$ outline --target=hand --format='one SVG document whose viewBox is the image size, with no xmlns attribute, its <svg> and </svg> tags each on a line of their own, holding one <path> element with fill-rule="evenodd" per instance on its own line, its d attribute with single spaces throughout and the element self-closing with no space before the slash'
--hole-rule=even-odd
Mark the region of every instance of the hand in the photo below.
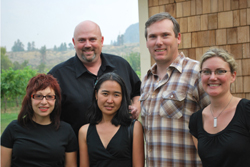
<svg viewBox="0 0 250 167">
<path fill-rule="evenodd" d="M 140 114 L 138 110 L 135 106 L 130 105 L 129 108 L 131 115 L 132 113 L 132 118 L 134 119 L 138 119 L 139 118 L 139 114 Z"/>
</svg>

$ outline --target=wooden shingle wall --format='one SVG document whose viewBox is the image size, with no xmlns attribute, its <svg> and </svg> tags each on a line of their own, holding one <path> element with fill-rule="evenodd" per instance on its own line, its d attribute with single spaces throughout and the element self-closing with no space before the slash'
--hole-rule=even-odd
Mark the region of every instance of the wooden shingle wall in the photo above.
<svg viewBox="0 0 250 167">
<path fill-rule="evenodd" d="M 232 86 L 232 93 L 239 97 L 250 99 L 250 0 L 148 0 L 149 17 L 157 13 L 164 12 L 169 12 L 172 16 L 176 18 L 180 26 L 182 41 L 178 49 L 183 52 L 187 56 L 194 59 L 199 60 L 203 53 L 210 47 L 215 46 L 222 48 L 233 54 L 237 63 L 237 77 Z"/>
</svg>

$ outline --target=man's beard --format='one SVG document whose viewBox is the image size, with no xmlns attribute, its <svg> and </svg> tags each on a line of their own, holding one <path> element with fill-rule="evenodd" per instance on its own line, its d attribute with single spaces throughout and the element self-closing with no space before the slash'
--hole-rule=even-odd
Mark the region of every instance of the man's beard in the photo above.
<svg viewBox="0 0 250 167">
<path fill-rule="evenodd" d="M 87 62 L 91 62 L 96 58 L 96 54 L 94 53 L 93 57 L 89 59 L 87 59 L 87 57 L 83 54 L 85 53 L 81 54 L 81 58 L 85 61 Z"/>
</svg>

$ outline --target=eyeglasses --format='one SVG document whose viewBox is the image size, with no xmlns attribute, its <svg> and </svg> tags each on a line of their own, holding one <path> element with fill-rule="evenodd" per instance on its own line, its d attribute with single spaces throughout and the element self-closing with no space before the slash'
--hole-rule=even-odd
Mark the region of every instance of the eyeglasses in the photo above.
<svg viewBox="0 0 250 167">
<path fill-rule="evenodd" d="M 229 71 L 220 69 L 214 70 L 216 71 L 212 71 L 208 69 L 204 70 L 201 70 L 200 73 L 204 75 L 208 76 L 212 74 L 212 72 L 214 72 L 215 75 L 223 75 L 228 72 L 231 72 Z"/>
<path fill-rule="evenodd" d="M 36 100 L 43 100 L 44 96 L 45 98 L 46 100 L 51 101 L 56 99 L 56 95 L 49 95 L 43 96 L 43 95 L 34 94 L 30 96 L 32 97 L 32 98 Z"/>
</svg>

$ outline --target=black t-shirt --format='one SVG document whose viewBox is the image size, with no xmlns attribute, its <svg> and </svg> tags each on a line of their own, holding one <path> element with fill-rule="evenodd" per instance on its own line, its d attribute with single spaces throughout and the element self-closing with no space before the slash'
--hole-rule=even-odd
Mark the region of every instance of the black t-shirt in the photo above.
<svg viewBox="0 0 250 167">
<path fill-rule="evenodd" d="M 250 157 L 249 159 L 250 153 L 250 101 L 246 99 L 241 99 L 237 106 L 234 117 L 225 129 L 221 131 L 216 134 L 209 134 L 203 129 L 202 112 L 204 110 L 200 110 L 192 115 L 190 118 L 189 126 L 191 134 L 198 139 L 198 152 L 200 157 L 202 161 L 203 167 L 250 167 Z"/>
<path fill-rule="evenodd" d="M 61 120 L 71 124 L 74 130 L 77 135 L 80 127 L 88 122 L 85 115 L 87 110 L 90 106 L 92 101 L 92 97 L 94 92 L 94 85 L 98 77 L 105 73 L 112 72 L 116 73 L 122 77 L 127 87 L 128 93 L 131 99 L 135 96 L 140 96 L 140 88 L 141 82 L 140 80 L 127 61 L 121 57 L 113 55 L 101 53 L 102 64 L 97 76 L 89 72 L 83 64 L 76 55 L 68 60 L 62 63 L 55 66 L 49 73 L 53 75 L 58 81 L 61 89 L 62 99 L 62 109 Z"/>
<path fill-rule="evenodd" d="M 14 167 L 65 167 L 65 152 L 73 152 L 78 150 L 78 145 L 76 137 L 74 132 L 71 126 L 65 122 L 61 121 L 59 129 L 55 131 L 55 126 L 52 124 L 46 125 L 42 125 L 35 123 L 30 123 L 24 127 L 18 124 L 17 120 L 13 120 L 7 127 L 3 133 L 1 137 L 1 145 L 8 148 L 12 148 L 12 155 L 11 166 Z"/>
</svg>

